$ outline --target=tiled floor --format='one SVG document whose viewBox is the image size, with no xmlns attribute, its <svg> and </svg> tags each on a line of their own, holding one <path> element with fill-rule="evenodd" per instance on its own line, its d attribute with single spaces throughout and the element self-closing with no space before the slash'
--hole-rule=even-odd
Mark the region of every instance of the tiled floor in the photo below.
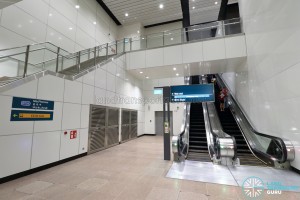
<svg viewBox="0 0 300 200">
<path fill-rule="evenodd" d="M 41 200 L 45 199 L 58 200 L 164 200 L 233 200 L 244 199 L 240 187 L 175 179 L 165 178 L 165 177 L 173 162 L 163 160 L 163 141 L 162 137 L 157 137 L 145 136 L 140 138 L 88 156 L 58 166 L 47 170 L 0 185 L 0 200 Z M 282 199 L 287 200 L 300 199 L 299 193 L 292 193 L 286 192 L 281 195 L 265 195 L 263 199 Z"/>
</svg>

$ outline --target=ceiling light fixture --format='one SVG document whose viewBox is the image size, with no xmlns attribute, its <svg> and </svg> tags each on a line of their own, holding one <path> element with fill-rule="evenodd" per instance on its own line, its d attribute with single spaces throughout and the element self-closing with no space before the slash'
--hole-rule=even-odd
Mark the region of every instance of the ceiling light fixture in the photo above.
<svg viewBox="0 0 300 200">
<path fill-rule="evenodd" d="M 174 39 L 175 38 L 171 38 L 169 39 L 173 41 Z"/>
<path fill-rule="evenodd" d="M 140 70 L 140 74 L 143 74 L 142 70 L 141 72 Z"/>
<path fill-rule="evenodd" d="M 79 5 L 75 5 L 75 8 L 78 9 L 81 7 Z"/>
<path fill-rule="evenodd" d="M 137 32 L 138 33 L 140 33 L 139 29 Z"/>
<path fill-rule="evenodd" d="M 179 76 L 178 72 L 176 75 L 177 76 Z"/>
<path fill-rule="evenodd" d="M 192 8 L 193 9 L 195 9 L 194 5 Z"/>
<path fill-rule="evenodd" d="M 97 24 L 94 20 L 93 24 L 96 25 Z"/>
<path fill-rule="evenodd" d="M 146 75 L 146 79 L 149 79 L 148 75 L 147 77 Z"/>
<path fill-rule="evenodd" d="M 69 30 L 73 30 L 73 28 L 71 27 L 69 27 Z"/>
<path fill-rule="evenodd" d="M 161 3 L 159 6 L 160 9 L 163 9 L 164 7 L 163 3 L 162 5 Z"/>
<path fill-rule="evenodd" d="M 177 70 L 174 66 L 173 70 L 176 71 Z"/>
<path fill-rule="evenodd" d="M 127 13 L 125 13 L 125 16 L 128 17 L 130 15 Z"/>
<path fill-rule="evenodd" d="M 215 4 L 216 5 L 219 3 L 216 1 Z"/>
</svg>

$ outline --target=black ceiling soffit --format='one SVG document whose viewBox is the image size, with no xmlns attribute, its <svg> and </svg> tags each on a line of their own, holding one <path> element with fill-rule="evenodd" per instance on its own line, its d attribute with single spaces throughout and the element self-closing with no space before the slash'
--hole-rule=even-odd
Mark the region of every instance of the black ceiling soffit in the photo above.
<svg viewBox="0 0 300 200">
<path fill-rule="evenodd" d="M 117 25 L 122 25 L 119 21 L 111 11 L 102 0 L 96 0 L 100 5 L 106 12 L 113 20 Z"/>
<path fill-rule="evenodd" d="M 218 17 L 218 21 L 221 21 L 226 19 L 226 12 L 227 8 L 228 0 L 222 0 L 219 13 Z"/>
<path fill-rule="evenodd" d="M 178 20 L 174 20 L 158 23 L 145 26 L 144 27 L 144 28 L 148 28 L 162 25 L 173 23 L 181 21 L 183 21 L 183 19 L 176 19 Z"/>
<path fill-rule="evenodd" d="M 189 5 L 189 1 L 187 0 L 181 0 L 181 5 L 183 17 L 183 27 L 187 27 L 190 26 L 190 18 Z"/>
</svg>

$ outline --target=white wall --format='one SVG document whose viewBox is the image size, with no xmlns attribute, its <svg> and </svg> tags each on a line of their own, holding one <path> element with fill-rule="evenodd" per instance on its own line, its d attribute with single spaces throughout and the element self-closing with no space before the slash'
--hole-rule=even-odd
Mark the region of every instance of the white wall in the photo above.
<svg viewBox="0 0 300 200">
<path fill-rule="evenodd" d="M 48 41 L 68 51 L 73 52 L 109 42 L 117 38 L 118 27 L 95 0 L 22 0 L 22 1 L 0 10 L 1 15 L 0 22 L 0 49 L 35 43 Z M 74 8 L 77 3 L 81 7 L 78 9 Z M 94 22 L 98 23 L 95 25 L 92 23 Z M 72 31 L 68 29 L 72 27 Z"/>
<path fill-rule="evenodd" d="M 126 72 L 125 67 L 125 56 L 122 56 L 94 71 L 89 73 L 75 81 L 71 81 L 48 75 L 37 80 L 25 84 L 0 94 L 1 113 L 0 118 L 0 157 L 1 163 L 0 174 L 0 178 L 57 161 L 83 153 L 87 152 L 88 138 L 89 114 L 90 104 L 105 105 L 120 108 L 126 108 L 138 110 L 138 135 L 144 134 L 144 104 L 139 102 L 130 101 L 120 102 L 109 101 L 111 98 L 122 97 L 126 100 L 133 98 L 138 99 L 143 97 L 143 85 L 142 81 L 136 79 Z M 55 101 L 54 120 L 52 121 L 10 122 L 10 115 L 13 96 L 43 99 Z M 70 141 L 70 135 L 64 135 L 64 131 L 69 131 L 72 130 L 78 130 L 78 138 Z M 102 96 L 106 101 L 99 101 Z M 8 157 L 6 152 L 10 152 Z"/>
<path fill-rule="evenodd" d="M 155 111 L 163 111 L 163 108 L 162 95 L 154 95 L 153 92 L 154 87 L 158 87 L 176 85 L 184 85 L 184 78 L 182 77 L 178 77 L 176 78 L 155 79 L 149 80 L 145 80 L 143 83 L 144 97 L 146 101 L 145 104 L 145 128 L 144 133 L 147 134 L 156 134 L 155 131 Z M 181 126 L 183 118 L 183 114 L 184 104 L 182 103 L 172 103 L 169 110 L 173 111 L 173 134 L 178 134 L 180 131 Z M 163 123 L 161 122 L 156 122 L 159 123 Z"/>
<path fill-rule="evenodd" d="M 157 26 L 152 27 L 148 28 L 145 28 L 145 35 L 149 35 L 150 34 L 162 32 L 172 30 L 179 29 L 183 27 L 182 24 L 181 20 L 180 22 L 176 22 L 168 24 Z"/>
<path fill-rule="evenodd" d="M 288 139 L 292 141 L 296 149 L 296 158 L 292 165 L 300 170 L 300 119 L 299 115 L 300 105 L 299 75 L 300 71 L 300 54 L 299 23 L 300 14 L 298 10 L 300 6 L 300 2 L 296 0 L 282 1 L 264 0 L 266 1 L 252 0 L 240 0 L 239 3 L 243 26 L 246 37 L 247 51 L 248 57 L 246 65 L 247 71 L 234 74 L 222 74 L 227 82 L 233 89 L 238 100 L 242 105 L 247 114 L 258 131 L 268 134 Z"/>
</svg>

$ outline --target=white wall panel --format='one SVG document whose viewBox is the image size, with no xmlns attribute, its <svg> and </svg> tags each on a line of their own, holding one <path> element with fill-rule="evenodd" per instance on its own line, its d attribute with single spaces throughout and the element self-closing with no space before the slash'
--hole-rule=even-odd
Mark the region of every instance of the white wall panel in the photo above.
<svg viewBox="0 0 300 200">
<path fill-rule="evenodd" d="M 37 85 L 38 81 L 36 80 L 29 82 L 24 84 L 20 86 L 4 92 L 1 94 L 6 95 L 15 96 L 19 97 L 36 98 L 37 89 Z"/>
<path fill-rule="evenodd" d="M 226 57 L 227 58 L 232 58 L 248 56 L 246 54 L 246 52 L 245 37 L 243 36 L 237 36 L 233 37 L 225 38 Z"/>
<path fill-rule="evenodd" d="M 203 43 L 201 42 L 195 42 L 197 43 L 183 44 L 182 47 L 183 63 L 187 63 L 198 62 L 203 61 Z"/>
<path fill-rule="evenodd" d="M 63 108 L 63 114 L 62 129 L 65 130 L 75 128 L 73 129 L 80 128 L 80 124 L 81 106 L 82 105 L 78 104 L 64 103 Z"/>
<path fill-rule="evenodd" d="M 90 105 L 82 105 L 81 112 L 81 128 L 88 128 L 89 126 L 89 119 Z"/>
<path fill-rule="evenodd" d="M 183 64 L 182 63 L 182 46 L 180 45 L 175 45 L 177 46 L 167 47 L 163 48 L 164 61 L 164 65 Z"/>
<path fill-rule="evenodd" d="M 82 100 L 82 104 L 94 104 L 94 87 L 89 85 L 83 84 Z"/>
<path fill-rule="evenodd" d="M 93 72 L 90 72 L 87 74 L 83 76 L 83 83 L 93 86 L 95 85 L 95 71 L 91 71 Z"/>
<path fill-rule="evenodd" d="M 71 1 L 51 0 L 50 1 L 50 5 L 61 14 L 65 16 L 68 20 L 75 24 L 76 23 L 77 11 L 75 8 L 75 5 L 72 5 Z"/>
<path fill-rule="evenodd" d="M 34 17 L 38 19 L 42 22 L 46 24 L 47 22 L 49 5 L 43 1 L 29 0 L 23 0 L 18 3 L 15 5 L 19 8 L 23 10 Z M 31 5 L 35 4 L 34 5 L 34 6 Z"/>
<path fill-rule="evenodd" d="M 23 134 L 25 135 L 3 136 L 1 137 L 0 142 L 0 157 L 1 163 L 0 178 L 15 174 L 20 172 L 25 171 L 30 169 L 30 162 L 32 139 L 32 134 Z"/>
<path fill-rule="evenodd" d="M 225 48 L 224 39 L 215 39 L 213 40 L 204 41 L 203 44 L 203 57 L 204 61 L 214 60 L 225 59 Z"/>
<path fill-rule="evenodd" d="M 18 33 L 32 40 L 37 42 L 40 41 L 44 41 L 46 37 L 46 25 L 42 23 L 41 22 L 30 15 L 19 9 L 18 7 L 14 6 L 9 6 L 3 10 L 1 20 L 1 25 L 8 29 Z"/>
<path fill-rule="evenodd" d="M 65 134 L 64 135 L 64 131 L 62 132 L 61 133 L 61 141 L 60 156 L 60 160 L 61 160 L 74 156 L 78 155 L 79 144 L 80 136 L 80 129 L 72 129 L 70 130 L 65 130 L 69 133 Z M 70 139 L 70 131 L 72 130 L 77 130 L 77 138 L 74 139 Z"/>
<path fill-rule="evenodd" d="M 0 119 L 1 123 L 0 124 L 0 135 L 9 135 L 27 133 L 32 133 L 33 131 L 33 122 L 10 122 L 11 109 L 12 103 L 12 97 L 0 95 L 1 112 Z"/>
<path fill-rule="evenodd" d="M 86 153 L 88 149 L 88 128 L 84 129 L 80 129 L 80 137 L 79 150 L 79 154 Z"/>
<path fill-rule="evenodd" d="M 106 89 L 106 80 L 107 72 L 104 70 L 100 68 L 96 70 L 95 75 L 95 86 L 101 88 Z"/>
<path fill-rule="evenodd" d="M 115 92 L 115 76 L 109 73 L 107 73 L 107 90 L 112 91 L 110 92 Z"/>
<path fill-rule="evenodd" d="M 95 104 L 98 105 L 105 105 L 106 103 L 106 91 L 105 89 L 95 88 Z"/>
<path fill-rule="evenodd" d="M 130 63 L 130 69 L 145 68 L 146 66 L 146 58 L 145 51 L 136 51 L 138 52 L 133 52 L 129 53 L 130 58 L 129 58 L 131 62 Z"/>
<path fill-rule="evenodd" d="M 62 116 L 63 107 L 63 103 L 61 102 L 54 102 L 53 120 L 51 121 L 36 121 L 34 124 L 34 132 L 36 133 L 41 132 L 54 131 L 61 130 Z"/>
<path fill-rule="evenodd" d="M 63 102 L 64 90 L 64 80 L 55 76 L 47 75 L 47 76 L 40 78 L 38 84 L 39 84 L 38 87 L 37 98 L 41 99 L 57 101 Z"/>
<path fill-rule="evenodd" d="M 57 131 L 55 132 L 49 132 L 39 133 L 33 134 L 32 154 L 31 163 L 31 168 L 34 168 L 48 164 L 59 160 L 60 140 L 60 135 L 61 131 Z"/>
<path fill-rule="evenodd" d="M 146 67 L 162 66 L 164 63 L 163 48 L 157 48 L 159 49 L 146 50 Z"/>
<path fill-rule="evenodd" d="M 65 79 L 64 102 L 75 103 L 81 103 L 82 93 L 82 83 L 76 81 L 72 81 L 66 80 Z"/>
</svg>

